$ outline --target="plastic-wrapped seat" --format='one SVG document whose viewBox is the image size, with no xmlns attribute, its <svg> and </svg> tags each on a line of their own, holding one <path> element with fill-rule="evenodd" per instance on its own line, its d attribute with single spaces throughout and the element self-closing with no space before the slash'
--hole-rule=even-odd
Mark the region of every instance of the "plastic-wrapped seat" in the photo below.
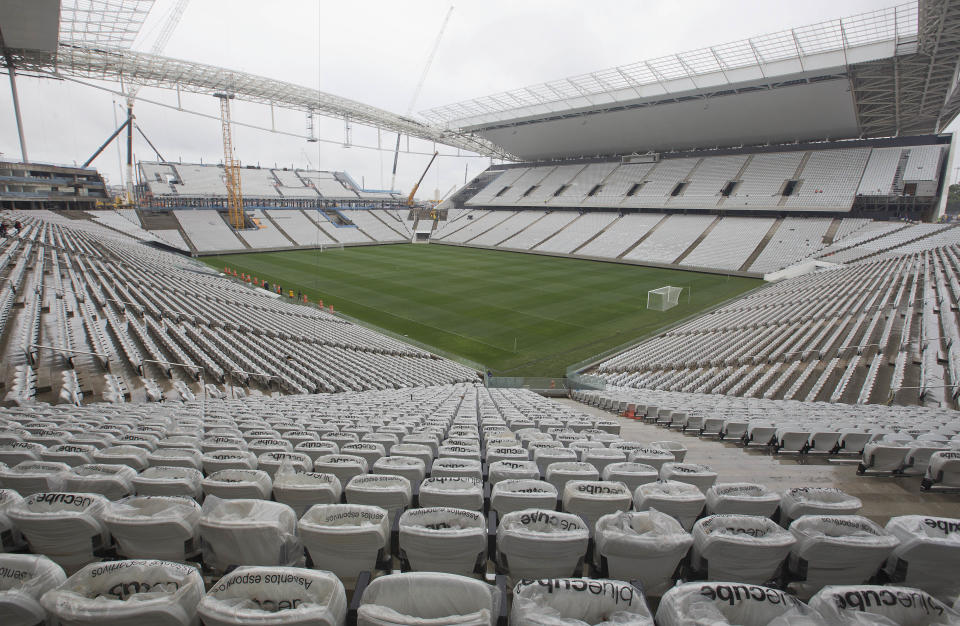
<svg viewBox="0 0 960 626">
<path fill-rule="evenodd" d="M 848 586 L 826 586 L 810 600 L 810 608 L 817 611 L 831 626 L 861 626 L 867 624 L 882 626 L 892 625 L 911 626 L 960 625 L 960 612 L 922 590 L 908 587 L 894 587 L 875 585 L 852 585 Z"/>
<path fill-rule="evenodd" d="M 466 459 L 447 457 L 449 458 L 439 458 L 434 461 L 431 468 L 431 477 L 450 476 L 454 476 L 471 477 L 479 479 L 483 479 L 482 463 L 477 459 Z"/>
<path fill-rule="evenodd" d="M 197 555 L 200 551 L 199 528 L 201 509 L 197 502 L 188 498 L 169 496 L 134 496 L 117 502 L 110 503 L 102 515 L 102 520 L 116 541 L 118 554 L 128 558 L 182 561 Z"/>
<path fill-rule="evenodd" d="M 423 462 L 426 468 L 433 462 L 433 451 L 428 445 L 413 443 L 398 443 L 391 447 L 391 457 L 409 457 L 419 459 Z"/>
<path fill-rule="evenodd" d="M 632 494 L 623 483 L 606 481 L 585 481 L 573 480 L 566 483 L 562 497 L 563 510 L 583 517 L 587 521 L 589 530 L 593 534 L 594 526 L 599 518 L 610 513 L 629 510 L 632 504 Z"/>
<path fill-rule="evenodd" d="M 752 584 L 762 584 L 774 579 L 796 540 L 793 535 L 768 518 L 752 515 L 720 514 L 706 517 L 696 522 L 693 529 L 694 542 L 691 557 L 691 565 L 694 570 L 704 572 L 707 580 L 723 581 L 730 580 Z"/>
<path fill-rule="evenodd" d="M 272 491 L 272 481 L 267 473 L 261 470 L 241 469 L 228 469 L 218 471 L 204 478 L 201 484 L 205 495 L 225 499 L 269 499 Z"/>
<path fill-rule="evenodd" d="M 1 554 L 0 559 L 0 569 L 4 574 L 0 579 L 0 622 L 6 626 L 34 626 L 48 623 L 48 616 L 45 609 L 40 605 L 40 600 L 45 593 L 62 584 L 67 578 L 62 568 L 45 556 L 22 554 Z"/>
<path fill-rule="evenodd" d="M 717 474 L 710 466 L 700 464 L 684 463 L 665 463 L 660 470 L 660 476 L 663 480 L 683 482 L 694 485 L 700 489 L 704 493 L 716 482 Z"/>
<path fill-rule="evenodd" d="M 295 566 L 302 564 L 303 548 L 296 534 L 297 517 L 288 505 L 264 500 L 252 499 L 222 500 L 215 497 L 207 497 L 199 524 L 204 564 L 214 571 L 225 571 L 236 565 Z"/>
<path fill-rule="evenodd" d="M 298 443 L 294 447 L 294 451 L 306 454 L 314 463 L 319 457 L 331 454 L 339 454 L 339 447 L 335 442 L 315 440 L 317 441 L 306 441 Z"/>
<path fill-rule="evenodd" d="M 420 484 L 424 479 L 426 475 L 426 466 L 422 460 L 417 458 L 402 456 L 395 457 L 383 457 L 377 460 L 372 466 L 371 471 L 374 474 L 382 474 L 402 476 L 406 478 L 413 484 Z"/>
<path fill-rule="evenodd" d="M 624 483 L 628 489 L 632 494 L 641 485 L 659 480 L 659 473 L 654 467 L 640 463 L 627 461 L 608 464 L 601 473 L 602 480 L 607 481 L 618 481 Z"/>
<path fill-rule="evenodd" d="M 202 484 L 203 477 L 201 472 L 196 469 L 185 467 L 152 466 L 132 478 L 133 487 L 137 495 L 174 496 L 180 496 L 192 498 L 198 500 L 203 496 Z"/>
<path fill-rule="evenodd" d="M 483 511 L 484 501 L 483 482 L 475 478 L 453 477 L 439 477 L 437 478 L 427 478 L 420 483 L 419 492 L 419 505 L 425 507 L 448 507 L 478 511 Z"/>
<path fill-rule="evenodd" d="M 12 467 L 20 463 L 28 461 L 38 461 L 42 460 L 42 454 L 47 448 L 43 444 L 24 441 L 14 441 L 12 442 L 0 445 L 0 462 Z"/>
<path fill-rule="evenodd" d="M 473 572 L 479 565 L 486 562 L 487 533 L 485 517 L 481 513 L 449 507 L 424 507 L 405 511 L 399 519 L 399 545 L 401 559 L 405 560 L 413 571 L 431 571 L 467 575 Z"/>
<path fill-rule="evenodd" d="M 410 572 L 383 576 L 374 579 L 364 591 L 357 613 L 357 626 L 493 626 L 496 622 L 502 600 L 495 587 L 479 580 L 459 575 L 427 572 Z"/>
<path fill-rule="evenodd" d="M 787 489 L 781 496 L 781 518 L 780 522 L 784 527 L 789 526 L 790 522 L 804 515 L 855 515 L 862 507 L 862 503 L 859 499 L 836 488 L 822 487 L 799 487 Z"/>
<path fill-rule="evenodd" d="M 533 451 L 532 458 L 537 465 L 542 477 L 546 475 L 548 466 L 554 463 L 565 462 L 576 462 L 578 457 L 575 451 L 564 448 L 538 448 Z"/>
<path fill-rule="evenodd" d="M 774 516 L 781 503 L 781 496 L 764 485 L 752 483 L 716 483 L 706 491 L 706 511 L 707 515 L 725 514 L 757 515 L 770 518 Z"/>
<path fill-rule="evenodd" d="M 960 451 L 951 450 L 935 452 L 930 458 L 929 464 L 921 484 L 922 489 L 929 489 L 933 486 L 952 488 L 960 488 Z"/>
<path fill-rule="evenodd" d="M 286 465 L 291 465 L 295 470 L 302 471 L 311 471 L 313 468 L 313 462 L 311 458 L 304 453 L 289 451 L 270 451 L 258 455 L 258 469 L 267 472 L 271 479 L 275 478 L 276 473 L 281 466 Z"/>
<path fill-rule="evenodd" d="M 540 578 L 561 577 L 574 575 L 586 554 L 589 540 L 589 530 L 581 518 L 573 514 L 543 509 L 527 509 L 507 513 L 500 519 L 497 530 L 497 550 L 496 561 L 499 568 L 508 572 L 514 578 Z"/>
<path fill-rule="evenodd" d="M 55 462 L 62 462 L 72 467 L 80 465 L 88 464 L 93 462 L 92 453 L 98 449 L 91 445 L 64 443 L 49 447 L 41 452 L 40 456 L 44 461 Z"/>
<path fill-rule="evenodd" d="M 640 580 L 647 595 L 659 596 L 671 586 L 673 574 L 693 543 L 693 539 L 673 517 L 655 510 L 639 512 L 619 512 L 603 516 L 597 521 L 595 529 L 596 556 L 602 571 L 613 579 Z"/>
<path fill-rule="evenodd" d="M 700 581 L 678 585 L 664 594 L 656 613 L 656 623 L 660 626 L 688 626 L 692 624 L 718 626 L 728 624 L 742 626 L 828 626 L 818 613 L 785 591 L 756 585 L 728 582 L 714 582 Z"/>
<path fill-rule="evenodd" d="M 238 568 L 218 580 L 200 602 L 198 612 L 205 626 L 344 626 L 347 607 L 345 588 L 338 578 L 329 572 L 289 567 L 263 567 L 249 566 Z"/>
<path fill-rule="evenodd" d="M 348 503 L 379 506 L 387 510 L 392 524 L 394 519 L 410 505 L 412 500 L 412 488 L 409 480 L 401 476 L 389 475 L 364 475 L 354 477 L 345 487 L 346 499 Z"/>
<path fill-rule="evenodd" d="M 517 442 L 513 445 L 498 445 L 487 448 L 485 460 L 489 464 L 504 460 L 515 461 L 525 461 L 530 459 L 529 452 Z"/>
<path fill-rule="evenodd" d="M 899 542 L 897 538 L 867 518 L 854 515 L 806 515 L 794 521 L 789 529 L 797 541 L 791 549 L 789 560 L 789 571 L 800 581 L 796 583 L 799 595 L 808 597 L 824 586 L 842 583 L 860 584 L 870 579 L 887 559 Z"/>
<path fill-rule="evenodd" d="M 138 473 L 127 465 L 107 464 L 88 464 L 75 467 L 65 476 L 64 489 L 70 491 L 102 494 L 110 500 L 118 500 L 133 494 L 133 479 Z"/>
<path fill-rule="evenodd" d="M 634 509 L 638 511 L 653 509 L 663 512 L 677 519 L 686 531 L 690 532 L 695 521 L 702 511 L 705 503 L 705 496 L 697 487 L 688 483 L 663 480 L 642 485 L 634 492 Z"/>
<path fill-rule="evenodd" d="M 204 592 L 203 578 L 195 567 L 176 563 L 152 560 L 128 560 L 89 564 L 71 576 L 63 583 L 43 596 L 40 604 L 61 623 L 73 625 L 94 624 L 122 626 L 133 624 L 144 626 L 190 626 L 196 623 L 196 612 Z"/>
<path fill-rule="evenodd" d="M 955 569 L 960 561 L 960 519 L 918 515 L 892 517 L 884 529 L 900 541 L 887 560 L 884 568 L 892 584 L 922 589 L 944 601 L 960 597 L 960 580 L 955 576 L 946 576 L 942 573 Z"/>
<path fill-rule="evenodd" d="M 148 459 L 149 451 L 141 447 L 130 445 L 117 445 L 108 447 L 98 450 L 92 454 L 95 463 L 111 465 L 112 464 L 125 465 L 139 472 L 148 467 L 149 463 Z"/>
<path fill-rule="evenodd" d="M 529 479 L 508 479 L 499 482 L 493 486 L 491 492 L 490 507 L 501 517 L 511 512 L 534 508 L 552 510 L 557 507 L 558 492 L 555 486 L 545 481 Z"/>
<path fill-rule="evenodd" d="M 599 480 L 599 473 L 594 466 L 588 463 L 580 462 L 558 462 L 549 464 L 544 475 L 544 479 L 552 484 L 557 488 L 558 492 L 562 494 L 567 482 L 573 480 L 580 480 L 595 481 Z"/>
<path fill-rule="evenodd" d="M 516 479 L 531 479 L 538 480 L 540 477 L 540 472 L 537 464 L 533 461 L 519 461 L 501 460 L 488 465 L 488 479 L 491 486 L 503 480 Z"/>
<path fill-rule="evenodd" d="M 601 448 L 587 449 L 582 451 L 580 460 L 594 466 L 598 471 L 602 475 L 606 467 L 612 464 L 627 462 L 627 456 L 624 451 L 617 449 L 602 447 Z"/>
<path fill-rule="evenodd" d="M 287 466 L 278 471 L 273 482 L 273 494 L 276 501 L 290 506 L 298 516 L 302 516 L 311 506 L 319 504 L 333 504 L 341 502 L 342 486 L 339 480 L 335 475 L 328 473 L 292 471 Z"/>
<path fill-rule="evenodd" d="M 949 450 L 949 448 L 946 444 L 926 442 L 919 442 L 911 446 L 904 462 L 903 473 L 911 475 L 924 475 L 929 464 L 930 459 L 935 452 Z"/>
<path fill-rule="evenodd" d="M 381 507 L 351 504 L 320 504 L 310 508 L 298 522 L 298 531 L 305 548 L 315 566 L 330 570 L 342 579 L 356 578 L 360 572 L 373 570 L 383 550 L 387 548 L 390 535 L 389 517 L 386 510 Z"/>
<path fill-rule="evenodd" d="M 890 472 L 895 473 L 901 471 L 904 465 L 911 446 L 893 441 L 883 439 L 872 441 L 864 446 L 863 459 L 857 470 L 859 474 L 869 471 L 874 472 Z"/>
<path fill-rule="evenodd" d="M 668 462 L 675 462 L 675 457 L 672 453 L 662 448 L 649 446 L 633 449 L 628 453 L 628 461 L 651 466 L 659 472 L 664 464 Z"/>
<path fill-rule="evenodd" d="M 147 459 L 150 467 L 180 467 L 198 470 L 202 470 L 203 464 L 203 455 L 198 450 L 178 448 L 161 448 L 149 454 Z"/>
<path fill-rule="evenodd" d="M 103 495 L 87 493 L 43 492 L 28 496 L 8 509 L 6 514 L 20 530 L 30 546 L 31 552 L 48 556 L 66 570 L 68 574 L 96 559 L 94 552 L 110 546 L 110 536 L 102 520 L 103 513 L 109 501 Z"/>
<path fill-rule="evenodd" d="M 341 454 L 358 456 L 366 460 L 368 467 L 373 465 L 379 459 L 387 455 L 385 447 L 381 444 L 373 442 L 356 442 L 341 446 Z"/>
<path fill-rule="evenodd" d="M 252 470 L 257 469 L 257 457 L 252 453 L 246 450 L 225 449 L 205 453 L 202 457 L 203 472 L 209 476 L 219 471 L 231 469 Z"/>
<path fill-rule="evenodd" d="M 572 626 L 598 624 L 615 624 L 619 626 L 653 626 L 654 622 L 642 592 L 628 583 L 617 580 L 574 578 L 556 578 L 552 579 L 519 581 L 514 587 L 510 624 L 514 626 L 541 626 L 548 624 L 559 626 Z"/>
<path fill-rule="evenodd" d="M 0 553 L 19 550 L 25 546 L 25 542 L 19 530 L 7 515 L 7 509 L 21 502 L 23 498 L 14 490 L 6 489 L 0 489 Z"/>
<path fill-rule="evenodd" d="M 334 474 L 340 481 L 342 485 L 348 484 L 351 479 L 357 476 L 367 474 L 369 467 L 366 459 L 360 456 L 349 454 L 332 454 L 322 456 L 315 460 L 313 468 L 314 472 L 329 473 Z"/>
<path fill-rule="evenodd" d="M 37 493 L 49 491 L 58 491 L 63 489 L 65 479 L 72 468 L 64 463 L 37 461 L 23 461 L 12 467 L 0 469 L 0 487 L 14 490 L 24 497 Z"/>
<path fill-rule="evenodd" d="M 677 463 L 683 463 L 687 453 L 687 448 L 679 442 L 670 440 L 663 441 L 657 441 L 651 442 L 651 446 L 663 449 L 671 453 L 674 457 L 674 461 Z"/>
</svg>

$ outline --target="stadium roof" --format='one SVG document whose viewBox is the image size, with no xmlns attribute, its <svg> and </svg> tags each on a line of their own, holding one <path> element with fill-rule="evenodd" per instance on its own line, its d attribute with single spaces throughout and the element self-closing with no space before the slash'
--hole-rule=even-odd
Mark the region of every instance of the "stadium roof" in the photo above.
<svg viewBox="0 0 960 626">
<path fill-rule="evenodd" d="M 509 157 L 499 147 L 481 138 L 445 129 L 352 100 L 300 85 L 205 64 L 137 51 L 131 49 L 156 0 L 6 0 L 0 4 L 0 31 L 4 36 L 4 52 L 11 55 L 17 68 L 48 76 L 86 78 L 118 82 L 126 86 L 141 85 L 210 95 L 225 91 L 233 93 L 237 99 L 338 118 L 494 157 Z"/>
<path fill-rule="evenodd" d="M 727 44 L 630 64 L 427 110 L 421 114 L 432 123 L 450 130 L 477 135 L 526 160 L 565 157 L 865 137 L 940 132 L 960 111 L 960 96 L 954 80 L 960 51 L 960 5 L 946 0 L 921 1 Z"/>
</svg>

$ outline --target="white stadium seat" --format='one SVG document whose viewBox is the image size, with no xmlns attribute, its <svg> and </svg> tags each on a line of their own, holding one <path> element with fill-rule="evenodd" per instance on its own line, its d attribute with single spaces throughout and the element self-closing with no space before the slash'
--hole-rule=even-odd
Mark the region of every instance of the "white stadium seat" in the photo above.
<svg viewBox="0 0 960 626">
<path fill-rule="evenodd" d="M 715 483 L 706 493 L 706 511 L 708 515 L 719 514 L 732 514 L 755 515 L 772 518 L 780 506 L 781 496 L 764 485 L 752 483 Z"/>
<path fill-rule="evenodd" d="M 633 499 L 635 511 L 643 511 L 654 509 L 669 514 L 679 521 L 685 530 L 689 532 L 692 528 L 695 521 L 702 511 L 705 504 L 705 497 L 698 487 L 690 484 L 673 481 L 659 481 L 642 485 L 635 491 Z"/>
<path fill-rule="evenodd" d="M 774 579 L 796 540 L 793 535 L 766 517 L 731 514 L 720 514 L 706 517 L 696 522 L 692 532 L 694 540 L 690 566 L 696 571 L 702 571 L 708 580 L 722 581 L 733 580 L 744 583 L 763 584 Z"/>
<path fill-rule="evenodd" d="M 200 551 L 199 528 L 201 509 L 197 502 L 188 498 L 168 496 L 134 496 L 109 505 L 102 514 L 102 520 L 116 541 L 118 554 L 130 559 L 157 559 L 182 562 L 197 555 Z"/>
<path fill-rule="evenodd" d="M 320 504 L 310 508 L 298 522 L 298 531 L 307 553 L 315 565 L 328 569 L 344 580 L 354 579 L 363 571 L 373 571 L 381 551 L 388 547 L 390 536 L 389 518 L 386 510 L 379 507 L 353 504 Z"/>
<path fill-rule="evenodd" d="M 296 534 L 296 515 L 289 506 L 264 500 L 250 499 L 218 500 L 208 497 L 199 525 L 204 564 L 212 570 L 222 572 L 239 565 L 295 566 L 303 563 L 303 548 Z"/>
<path fill-rule="evenodd" d="M 642 592 L 630 584 L 619 580 L 571 578 L 556 578 L 543 580 L 520 581 L 514 587 L 510 623 L 517 626 L 537 626 L 545 623 L 592 624 L 621 624 L 625 626 L 653 626 L 654 622 Z"/>
<path fill-rule="evenodd" d="M 742 626 L 768 626 L 772 624 L 792 624 L 808 626 L 828 626 L 826 622 L 812 609 L 785 591 L 761 586 L 731 582 L 707 582 L 701 581 L 678 585 L 664 594 L 656 614 L 656 623 L 660 626 L 686 626 L 693 623 L 709 624 L 716 626 L 727 624 Z"/>
<path fill-rule="evenodd" d="M 413 571 L 431 571 L 465 575 L 472 573 L 481 561 L 485 563 L 487 543 L 487 527 L 483 513 L 448 507 L 423 507 L 406 511 L 399 518 L 399 545 L 401 558 L 406 560 Z"/>
<path fill-rule="evenodd" d="M 425 572 L 409 572 L 384 576 L 374 579 L 364 591 L 357 613 L 357 626 L 437 626 L 455 624 L 459 626 L 495 626 L 500 609 L 502 600 L 494 587 L 476 579 L 452 574 Z"/>
<path fill-rule="evenodd" d="M 672 577 L 694 541 L 673 517 L 655 510 L 640 512 L 619 512 L 603 516 L 597 521 L 595 539 L 598 559 L 609 576 L 614 579 L 639 580 L 647 594 L 658 596 L 673 584 Z"/>
<path fill-rule="evenodd" d="M 548 578 L 574 575 L 586 554 L 589 540 L 589 531 L 582 519 L 575 515 L 543 509 L 526 509 L 507 513 L 500 519 L 497 530 L 497 564 L 515 578 Z"/>
<path fill-rule="evenodd" d="M 62 584 L 67 578 L 61 567 L 43 555 L 13 554 L 1 554 L 0 559 L 0 571 L 6 572 L 0 579 L 0 623 L 12 626 L 31 626 L 48 623 L 48 616 L 45 609 L 39 603 L 45 593 Z"/>
</svg>

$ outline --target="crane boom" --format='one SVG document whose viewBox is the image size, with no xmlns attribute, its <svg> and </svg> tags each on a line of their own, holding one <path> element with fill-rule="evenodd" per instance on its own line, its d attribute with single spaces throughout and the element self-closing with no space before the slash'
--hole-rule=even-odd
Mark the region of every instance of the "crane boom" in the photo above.
<svg viewBox="0 0 960 626">
<path fill-rule="evenodd" d="M 408 197 L 407 202 L 407 207 L 414 207 L 414 197 L 419 187 L 439 153 L 435 151 L 416 184 L 415 184 Z"/>
<path fill-rule="evenodd" d="M 448 10 L 442 23 L 422 71 L 406 112 L 406 116 L 410 116 L 415 106 L 435 57 L 450 18 L 454 9 L 452 4 Z M 395 189 L 395 183 L 401 136 L 399 132 L 398 134 L 394 157 L 390 190 Z"/>
</svg>

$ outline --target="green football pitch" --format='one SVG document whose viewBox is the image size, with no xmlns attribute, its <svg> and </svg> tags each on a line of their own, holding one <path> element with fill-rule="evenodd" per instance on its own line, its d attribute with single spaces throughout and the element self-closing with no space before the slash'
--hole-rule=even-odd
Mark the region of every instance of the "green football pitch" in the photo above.
<svg viewBox="0 0 960 626">
<path fill-rule="evenodd" d="M 284 290 L 303 291 L 313 303 L 319 300 L 354 318 L 486 366 L 499 376 L 563 376 L 568 366 L 635 339 L 680 319 L 734 297 L 761 284 L 754 279 L 508 252 L 438 245 L 399 244 L 338 249 L 254 253 L 204 257 L 203 261 L 220 271 L 226 266 L 282 286 Z M 667 285 L 685 287 L 678 306 L 664 313 L 646 309 L 647 291 Z"/>
</svg>

